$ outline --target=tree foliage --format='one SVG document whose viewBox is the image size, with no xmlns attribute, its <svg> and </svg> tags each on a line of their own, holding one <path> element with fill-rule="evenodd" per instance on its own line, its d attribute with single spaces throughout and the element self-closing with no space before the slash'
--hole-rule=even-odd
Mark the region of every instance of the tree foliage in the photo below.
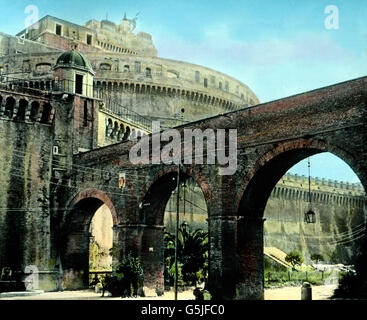
<svg viewBox="0 0 367 320">
<path fill-rule="evenodd" d="M 316 264 L 320 261 L 324 261 L 324 257 L 320 254 L 312 254 L 311 256 L 311 260 L 315 261 L 316 263 Z"/>
<path fill-rule="evenodd" d="M 288 254 L 285 258 L 285 261 L 292 264 L 292 266 L 294 269 L 296 265 L 301 265 L 303 261 L 303 259 L 302 255 L 299 251 L 295 250 L 294 250 Z"/>
<path fill-rule="evenodd" d="M 199 282 L 203 281 L 207 278 L 208 268 L 208 233 L 201 229 L 191 230 L 186 224 L 182 223 L 179 228 L 178 233 L 178 255 L 179 275 L 178 279 L 180 284 L 188 284 L 195 285 Z M 174 267 L 175 245 L 175 236 L 167 231 L 164 236 L 165 250 L 164 254 L 165 256 L 165 276 L 166 280 L 169 284 L 173 283 L 175 269 Z"/>
</svg>

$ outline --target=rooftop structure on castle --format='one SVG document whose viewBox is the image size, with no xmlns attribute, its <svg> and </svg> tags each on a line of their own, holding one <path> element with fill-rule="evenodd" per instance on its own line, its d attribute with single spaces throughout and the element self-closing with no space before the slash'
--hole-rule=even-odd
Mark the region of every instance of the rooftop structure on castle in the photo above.
<svg viewBox="0 0 367 320">
<path fill-rule="evenodd" d="M 135 25 L 135 20 L 131 20 L 124 17 L 118 25 L 108 19 L 100 21 L 92 19 L 82 26 L 51 16 L 47 15 L 29 28 L 23 30 L 17 34 L 18 37 L 42 43 L 49 44 L 49 34 L 60 36 L 60 40 L 58 43 L 52 42 L 51 46 L 61 49 L 66 49 L 65 44 L 61 39 L 66 38 L 77 41 L 82 44 L 93 48 L 98 51 L 103 51 L 123 54 L 127 54 L 147 56 L 157 56 L 157 51 L 152 42 L 152 38 L 150 34 L 144 32 L 134 33 Z"/>
</svg>

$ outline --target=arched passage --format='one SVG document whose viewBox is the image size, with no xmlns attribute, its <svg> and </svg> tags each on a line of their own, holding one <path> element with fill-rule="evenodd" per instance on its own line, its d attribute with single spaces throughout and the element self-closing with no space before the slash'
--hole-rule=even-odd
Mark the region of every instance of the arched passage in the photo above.
<svg viewBox="0 0 367 320">
<path fill-rule="evenodd" d="M 174 220 L 174 225 L 176 225 L 177 211 L 177 200 L 179 204 L 179 224 L 181 229 L 184 228 L 189 233 L 181 233 L 187 235 L 186 239 L 190 239 L 197 229 L 197 225 L 191 223 L 190 219 L 185 218 L 185 210 L 189 211 L 190 191 L 184 189 L 191 185 L 196 185 L 196 189 L 202 189 L 202 180 L 200 185 L 193 173 L 186 169 L 181 168 L 180 175 L 180 192 L 178 196 L 177 187 L 177 167 L 171 167 L 159 173 L 147 186 L 139 204 L 139 218 L 141 223 L 144 227 L 141 237 L 141 254 L 144 271 L 144 277 L 145 285 L 157 288 L 157 293 L 163 293 L 164 282 L 164 272 L 166 269 L 166 280 L 171 279 L 173 275 L 167 273 L 168 268 L 167 265 L 167 257 L 164 257 L 164 233 L 166 229 L 172 237 L 176 231 L 171 228 L 168 228 L 167 219 L 165 219 L 169 213 L 168 203 L 172 201 L 173 205 L 171 220 Z M 183 276 L 190 274 L 182 264 L 183 280 L 189 282 L 189 276 Z M 206 201 L 204 193 L 200 191 L 205 209 L 205 219 L 207 215 Z M 168 265 L 172 266 L 173 261 L 172 258 Z M 202 235 L 207 231 L 207 227 L 203 230 Z M 169 286 L 173 287 L 173 283 L 168 283 Z"/>
<path fill-rule="evenodd" d="M 60 253 L 61 261 L 63 272 L 63 287 L 66 289 L 77 289 L 87 287 L 89 282 L 90 252 L 91 223 L 95 214 L 100 208 L 104 206 L 109 209 L 112 216 L 113 226 L 117 226 L 117 217 L 115 209 L 109 197 L 101 191 L 94 189 L 89 189 L 78 194 L 71 202 L 68 210 L 63 222 Z"/>
<path fill-rule="evenodd" d="M 360 167 L 353 157 L 342 149 L 331 146 L 319 141 L 313 141 L 302 140 L 282 144 L 262 156 L 259 159 L 245 177 L 237 195 L 237 212 L 238 216 L 237 225 L 237 244 L 238 266 L 237 288 L 236 297 L 242 299 L 264 299 L 263 249 L 263 231 L 264 223 L 263 216 L 267 201 L 276 184 L 285 173 L 298 162 L 306 158 L 319 153 L 328 151 L 336 155 L 346 162 L 353 170 L 357 174 L 366 190 L 366 181 L 365 173 L 360 171 Z"/>
</svg>

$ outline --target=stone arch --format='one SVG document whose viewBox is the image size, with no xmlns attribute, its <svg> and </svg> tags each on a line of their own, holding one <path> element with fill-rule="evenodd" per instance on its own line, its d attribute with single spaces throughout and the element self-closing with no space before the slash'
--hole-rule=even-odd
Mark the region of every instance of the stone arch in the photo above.
<svg viewBox="0 0 367 320">
<path fill-rule="evenodd" d="M 181 166 L 181 173 L 186 179 L 190 177 L 198 184 L 204 196 L 207 205 L 208 211 L 208 217 L 210 214 L 210 208 L 208 204 L 212 197 L 212 191 L 210 188 L 205 176 L 201 172 L 197 172 L 193 167 L 189 166 Z M 153 178 L 148 181 L 143 187 L 138 198 L 139 203 L 144 202 L 144 200 L 149 191 L 162 179 L 166 176 L 173 177 L 177 177 L 177 166 L 171 166 L 165 166 L 155 174 Z"/>
<path fill-rule="evenodd" d="M 49 103 L 44 103 L 46 104 L 43 104 L 41 120 L 39 121 L 43 124 L 49 124 L 49 123 L 51 119 L 52 107 Z"/>
<path fill-rule="evenodd" d="M 121 123 L 120 126 L 118 133 L 118 139 L 119 141 L 123 139 L 124 134 L 125 130 L 125 127 L 123 123 Z"/>
<path fill-rule="evenodd" d="M 91 188 L 82 191 L 73 196 L 66 207 L 66 212 L 63 218 L 61 229 L 61 239 L 60 256 L 64 274 L 63 282 L 66 289 L 73 289 L 84 288 L 88 286 L 89 272 L 89 239 L 90 235 L 89 230 L 90 224 L 95 213 L 104 203 L 111 212 L 113 225 L 115 228 L 118 224 L 118 217 L 110 196 L 105 192 L 98 189 Z"/>
<path fill-rule="evenodd" d="M 237 191 L 235 209 L 237 216 L 236 231 L 237 229 L 236 250 L 238 258 L 236 267 L 238 271 L 235 281 L 237 292 L 237 298 L 256 299 L 261 301 L 264 297 L 263 232 L 264 223 L 263 216 L 266 205 L 271 192 L 277 183 L 286 172 L 294 165 L 300 161 L 310 156 L 323 152 L 331 152 L 338 156 L 348 164 L 356 174 L 366 189 L 366 174 L 353 156 L 341 148 L 316 139 L 314 140 L 298 139 L 278 144 L 263 154 L 246 174 L 238 179 L 242 182 Z M 314 192 L 313 197 L 317 194 Z"/>
<path fill-rule="evenodd" d="M 15 108 L 16 100 L 12 97 L 11 96 L 6 99 L 6 100 L 4 116 L 7 117 L 9 117 L 11 119 L 13 118 L 14 108 Z"/>
<path fill-rule="evenodd" d="M 39 112 L 40 105 L 39 102 L 35 101 L 34 100 L 31 104 L 29 119 L 33 122 L 37 121 Z"/>
<path fill-rule="evenodd" d="M 131 130 L 130 126 L 126 126 L 125 135 L 124 133 L 123 139 L 124 141 L 128 139 L 129 139 L 130 134 Z"/>
<path fill-rule="evenodd" d="M 119 128 L 119 125 L 117 121 L 115 121 L 113 125 L 113 128 L 111 133 L 110 136 L 112 139 L 116 138 Z"/>
<path fill-rule="evenodd" d="M 26 112 L 28 104 L 28 101 L 25 99 L 20 99 L 19 101 L 18 112 L 17 110 L 16 120 L 20 121 L 24 121 L 26 116 Z"/>
<path fill-rule="evenodd" d="M 163 237 L 165 209 L 169 199 L 177 186 L 177 166 L 173 165 L 163 167 L 144 185 L 138 198 L 139 208 L 138 216 L 140 225 L 144 226 L 140 239 L 142 256 L 142 262 L 144 270 L 145 282 L 149 285 L 156 287 L 157 286 L 163 288 L 163 260 L 163 253 L 161 250 L 157 253 L 149 253 L 149 247 L 160 248 L 163 246 Z M 208 195 L 208 191 L 204 188 L 209 186 L 204 182 L 204 177 L 193 171 L 188 167 L 183 167 L 180 173 L 180 182 L 183 182 L 190 178 L 199 184 L 204 196 L 209 216 Z M 154 260 L 150 258 L 154 254 Z"/>
<path fill-rule="evenodd" d="M 109 209 L 113 218 L 113 222 L 116 226 L 119 222 L 117 212 L 113 204 L 111 196 L 107 193 L 106 192 L 99 189 L 93 188 L 88 188 L 73 195 L 73 196 L 69 202 L 68 201 L 67 208 L 70 209 L 66 212 L 70 213 L 70 211 L 76 204 L 82 200 L 88 199 L 91 198 L 95 198 L 99 200 L 105 204 Z"/>
<path fill-rule="evenodd" d="M 106 128 L 106 135 L 107 137 L 110 136 L 110 135 L 112 131 L 113 126 L 113 122 L 111 118 L 109 118 L 107 119 Z"/>
<path fill-rule="evenodd" d="M 283 158 L 293 159 L 285 164 L 278 164 L 282 170 L 278 170 L 278 174 L 273 177 L 272 186 L 270 190 L 266 190 L 267 194 L 271 192 L 276 183 L 285 173 L 292 166 L 303 159 L 318 153 L 327 152 L 333 153 L 348 164 L 360 179 L 366 191 L 366 183 L 367 179 L 366 175 L 357 164 L 353 156 L 342 149 L 319 140 L 312 140 L 300 139 L 283 143 L 278 145 L 274 148 L 261 156 L 245 176 L 243 176 L 242 182 L 236 196 L 236 212 L 238 212 L 240 208 L 240 204 L 246 188 L 251 188 L 250 183 L 255 181 L 253 179 L 257 173 L 260 173 L 261 169 L 268 167 L 275 160 L 277 160 L 276 165 Z M 271 182 L 267 179 L 268 182 Z"/>
</svg>

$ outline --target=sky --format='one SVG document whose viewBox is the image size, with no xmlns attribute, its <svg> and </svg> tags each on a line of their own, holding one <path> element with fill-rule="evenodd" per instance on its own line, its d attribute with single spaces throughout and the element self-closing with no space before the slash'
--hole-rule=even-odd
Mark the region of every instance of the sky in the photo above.
<svg viewBox="0 0 367 320">
<path fill-rule="evenodd" d="M 126 12 L 128 18 L 133 18 L 138 14 L 136 32 L 143 31 L 151 34 L 159 56 L 198 64 L 220 71 L 237 79 L 249 86 L 262 102 L 266 102 L 367 75 L 367 0 L 361 0 L 220 0 L 158 0 L 121 0 L 55 1 L 35 0 L 31 1 L 17 0 L 0 0 L 0 31 L 10 34 L 15 34 L 25 28 L 25 23 L 30 14 L 25 13 L 26 6 L 36 5 L 40 18 L 48 14 L 82 25 L 90 19 L 107 19 L 118 24 Z M 312 157 L 314 165 L 311 175 L 354 182 L 359 180 L 340 159 L 330 154 L 322 154 Z M 305 166 L 307 174 L 307 163 L 299 163 L 295 170 L 300 173 Z M 329 5 L 334 5 L 333 11 L 324 12 Z M 330 23 L 337 28 L 331 30 Z M 337 12 L 339 19 L 334 19 Z"/>
</svg>

